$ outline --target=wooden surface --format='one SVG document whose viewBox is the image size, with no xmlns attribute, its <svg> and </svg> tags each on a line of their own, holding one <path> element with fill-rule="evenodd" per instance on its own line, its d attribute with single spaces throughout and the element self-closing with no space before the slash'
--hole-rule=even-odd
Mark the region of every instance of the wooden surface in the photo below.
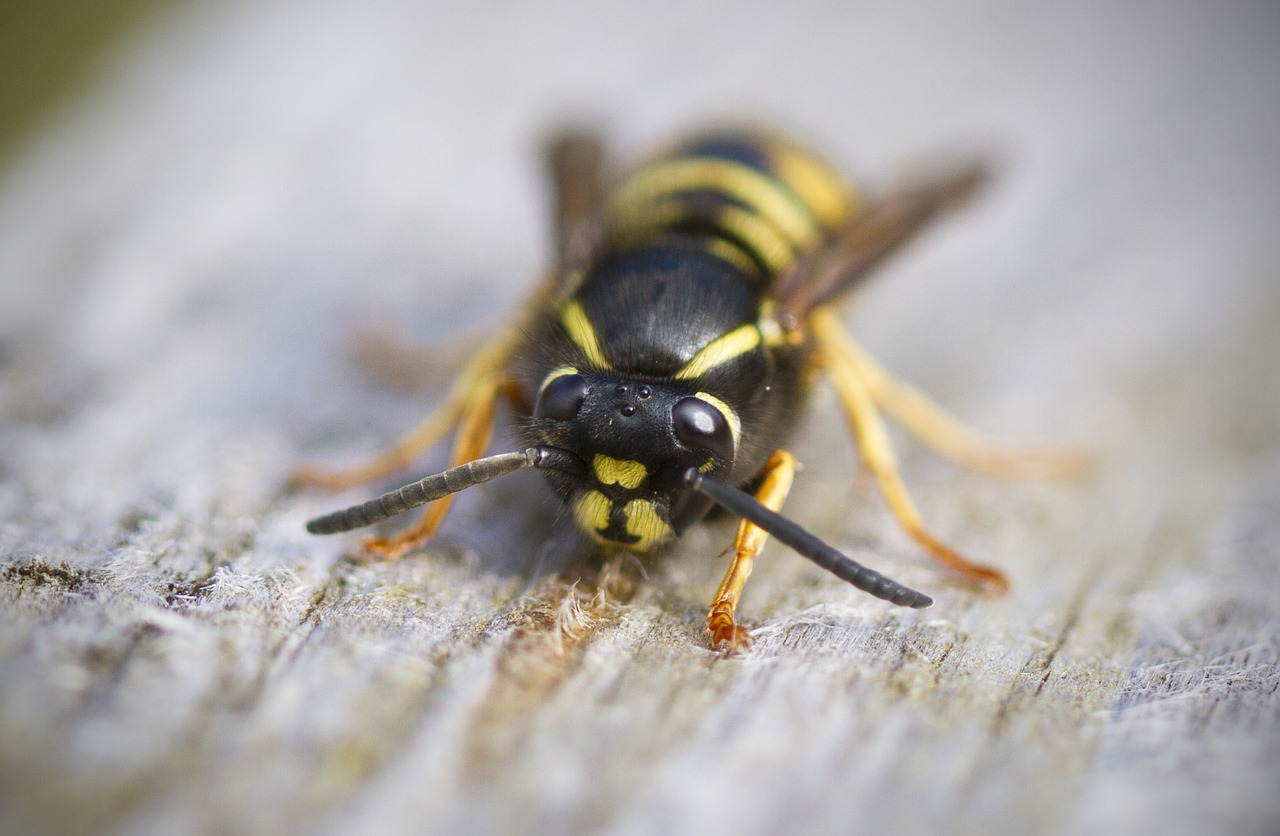
<svg viewBox="0 0 1280 836">
<path fill-rule="evenodd" d="M 1044 15 L 993 3 L 965 10 L 801 4 L 787 14 L 716 3 L 665 17 L 634 5 L 563 4 L 462 13 L 391 0 L 363 4 L 276 1 L 194 9 L 158 22 L 4 171 L 0 195 L 0 831 L 7 833 L 542 833 L 1272 833 L 1280 831 L 1280 388 L 1278 384 L 1280 27 L 1270 4 L 1078 4 Z M 758 636 L 751 655 L 725 660 L 703 649 L 702 615 L 724 565 L 727 523 L 703 525 L 661 560 L 573 580 L 541 480 L 522 474 L 465 496 L 428 552 L 390 565 L 353 565 L 354 538 L 309 538 L 305 518 L 365 495 L 288 494 L 283 478 L 299 460 L 350 461 L 385 444 L 443 395 L 443 380 L 414 395 L 379 385 L 352 360 L 352 335 L 376 321 L 432 344 L 503 321 L 542 265 L 547 235 L 535 141 L 563 115 L 596 117 L 631 151 L 714 114 L 762 115 L 801 129 L 874 188 L 941 152 L 992 151 L 1001 173 L 986 196 L 894 262 L 849 313 L 848 322 L 880 359 L 984 430 L 1013 440 L 1075 440 L 1096 452 L 1095 474 L 1075 484 L 1001 484 L 955 469 L 900 437 L 905 472 L 929 521 L 960 548 L 1009 569 L 1016 586 L 1006 597 L 978 596 L 926 562 L 896 529 L 855 459 L 828 391 L 820 391 L 794 448 L 804 464 L 788 512 L 843 549 L 938 598 L 918 614 L 874 602 L 776 546 L 760 559 L 740 613 Z"/>
</svg>

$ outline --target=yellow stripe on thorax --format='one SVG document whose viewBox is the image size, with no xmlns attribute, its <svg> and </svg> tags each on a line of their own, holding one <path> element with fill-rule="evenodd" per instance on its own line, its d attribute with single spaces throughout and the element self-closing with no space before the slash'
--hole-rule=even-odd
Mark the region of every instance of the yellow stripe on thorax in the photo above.
<svg viewBox="0 0 1280 836">
<path fill-rule="evenodd" d="M 595 330 L 580 302 L 575 299 L 566 304 L 561 311 L 560 321 L 568 336 L 586 356 L 591 363 L 601 369 L 607 369 L 609 365 L 605 357 Z"/>
<path fill-rule="evenodd" d="M 761 334 L 757 324 L 751 323 L 741 326 L 713 340 L 694 355 L 674 376 L 678 379 L 684 380 L 698 378 L 717 366 L 721 365 L 757 348 L 761 341 Z"/>
<path fill-rule="evenodd" d="M 783 182 L 742 163 L 713 157 L 684 157 L 654 164 L 642 170 L 616 193 L 611 203 L 614 213 L 623 214 L 630 208 L 643 205 L 671 194 L 699 189 L 707 189 L 722 192 L 747 206 L 778 228 L 796 249 L 808 252 L 821 242 L 822 233 L 813 214 L 800 198 Z"/>
</svg>

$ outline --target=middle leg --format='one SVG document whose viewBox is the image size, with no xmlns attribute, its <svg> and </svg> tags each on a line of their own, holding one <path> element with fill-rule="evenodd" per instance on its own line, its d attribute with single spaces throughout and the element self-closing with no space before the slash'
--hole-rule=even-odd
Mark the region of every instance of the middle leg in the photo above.
<svg viewBox="0 0 1280 836">
<path fill-rule="evenodd" d="M 463 404 L 457 433 L 449 464 L 453 467 L 475 460 L 483 454 L 492 436 L 497 395 L 503 388 L 503 378 L 496 372 L 477 382 L 470 396 Z M 431 503 L 414 525 L 390 537 L 367 537 L 361 543 L 368 553 L 377 555 L 388 561 L 394 560 L 432 537 L 444 519 L 456 494 L 451 494 Z"/>
<path fill-rule="evenodd" d="M 465 367 L 455 382 L 444 403 L 424 420 L 398 440 L 391 448 L 362 463 L 343 469 L 333 469 L 306 464 L 294 472 L 292 480 L 295 485 L 333 490 L 341 490 L 389 476 L 407 468 L 420 456 L 458 427 L 465 426 L 476 405 L 488 400 L 492 410 L 492 401 L 499 388 L 506 392 L 509 378 L 508 368 L 513 350 L 520 336 L 520 330 L 512 328 L 490 340 Z"/>
</svg>

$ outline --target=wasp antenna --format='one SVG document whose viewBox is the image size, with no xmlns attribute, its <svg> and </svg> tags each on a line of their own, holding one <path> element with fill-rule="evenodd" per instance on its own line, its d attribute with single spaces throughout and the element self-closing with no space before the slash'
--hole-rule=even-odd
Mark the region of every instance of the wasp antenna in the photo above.
<svg viewBox="0 0 1280 836">
<path fill-rule="evenodd" d="M 749 521 L 823 568 L 861 590 L 894 604 L 914 608 L 924 608 L 932 605 L 933 599 L 928 595 L 907 587 L 877 572 L 858 563 L 829 545 L 794 522 L 767 508 L 750 495 L 727 484 L 708 478 L 692 468 L 685 472 L 683 480 L 686 487 L 704 494 L 731 512 Z"/>
<path fill-rule="evenodd" d="M 527 467 L 559 471 L 574 475 L 585 474 L 585 467 L 577 457 L 561 449 L 547 446 L 535 446 L 522 451 L 500 454 L 465 463 L 389 492 L 369 501 L 310 520 L 305 528 L 311 534 L 329 534 L 343 532 L 367 526 L 408 510 Z"/>
</svg>

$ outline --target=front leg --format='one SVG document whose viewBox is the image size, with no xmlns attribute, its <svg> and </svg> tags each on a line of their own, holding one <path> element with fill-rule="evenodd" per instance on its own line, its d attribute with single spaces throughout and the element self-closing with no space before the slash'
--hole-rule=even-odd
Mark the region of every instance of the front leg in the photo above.
<svg viewBox="0 0 1280 836">
<path fill-rule="evenodd" d="M 724 647 L 729 654 L 747 651 L 754 641 L 746 629 L 735 623 L 734 614 L 746 582 L 751 573 L 754 559 L 763 547 L 768 537 L 768 533 L 744 519 L 739 526 L 735 540 L 734 557 L 711 606 L 707 618 L 707 630 L 712 648 Z M 791 487 L 796 467 L 794 456 L 785 450 L 777 450 L 769 459 L 762 470 L 763 479 L 754 496 L 761 504 L 773 511 L 779 511 Z"/>
</svg>

